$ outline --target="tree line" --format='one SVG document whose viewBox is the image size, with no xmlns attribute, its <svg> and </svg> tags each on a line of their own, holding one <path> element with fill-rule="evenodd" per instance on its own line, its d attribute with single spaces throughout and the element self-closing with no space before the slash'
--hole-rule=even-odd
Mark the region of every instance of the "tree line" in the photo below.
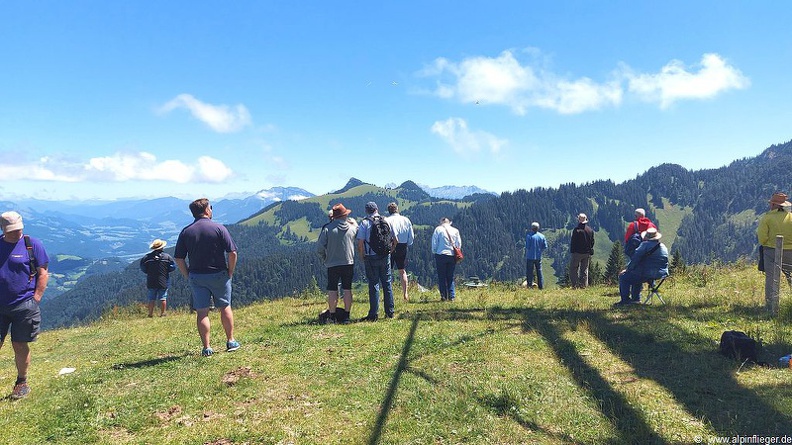
<svg viewBox="0 0 792 445">
<path fill-rule="evenodd" d="M 606 234 L 611 246 L 594 246 L 609 249 L 608 261 L 592 265 L 591 275 L 595 282 L 614 283 L 614 274 L 623 267 L 624 258 L 619 256 L 625 228 L 633 218 L 634 208 L 644 208 L 651 220 L 658 222 L 654 209 L 663 209 L 669 204 L 690 210 L 679 225 L 673 245 L 669 247 L 677 265 L 735 261 L 756 256 L 756 228 L 758 217 L 768 209 L 767 201 L 774 191 L 791 192 L 788 188 L 792 181 L 792 142 L 770 146 L 760 156 L 736 161 L 723 168 L 691 171 L 674 164 L 663 164 L 620 184 L 605 180 L 578 185 L 570 183 L 554 188 L 539 188 L 503 193 L 499 196 L 479 196 L 461 200 L 443 200 L 431 198 L 416 185 L 409 182 L 394 190 L 382 190 L 335 199 L 326 210 L 314 203 L 288 201 L 276 204 L 278 225 L 228 226 L 240 250 L 240 259 L 234 281 L 234 301 L 239 304 L 297 294 L 311 287 L 325 288 L 325 272 L 316 255 L 314 241 L 294 236 L 285 244 L 280 228 L 288 221 L 306 217 L 313 232 L 326 223 L 329 207 L 339 201 L 354 211 L 352 216 L 361 219 L 366 201 L 376 201 L 383 215 L 395 195 L 404 215 L 410 218 L 416 227 L 415 245 L 410 249 L 408 269 L 424 287 L 436 285 L 434 260 L 430 246 L 432 233 L 440 217 L 449 217 L 461 232 L 466 259 L 458 266 L 457 277 L 475 276 L 500 281 L 521 281 L 525 275 L 524 238 L 532 221 L 538 221 L 554 239 L 546 253 L 556 272 L 555 280 L 562 285 L 568 282 L 569 234 L 577 223 L 576 216 L 581 212 L 589 215 L 591 229 Z M 42 305 L 49 327 L 67 325 L 97 317 L 110 305 L 142 301 L 144 280 L 135 263 L 123 271 L 86 278 L 72 290 Z M 189 305 L 189 291 L 181 278 L 175 273 L 169 299 L 173 305 Z M 358 260 L 355 271 L 356 280 L 365 280 L 362 263 Z M 347 191 L 359 184 L 350 181 Z M 659 229 L 666 231 L 661 220 Z"/>
</svg>

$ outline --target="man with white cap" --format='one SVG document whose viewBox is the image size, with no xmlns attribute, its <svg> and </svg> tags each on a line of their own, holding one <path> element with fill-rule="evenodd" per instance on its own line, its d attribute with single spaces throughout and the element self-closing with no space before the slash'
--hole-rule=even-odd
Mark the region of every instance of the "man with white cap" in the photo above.
<svg viewBox="0 0 792 445">
<path fill-rule="evenodd" d="M 30 391 L 27 381 L 27 374 L 31 357 L 29 343 L 35 341 L 38 335 L 41 321 L 39 305 L 48 282 L 48 265 L 49 259 L 42 243 L 37 239 L 23 234 L 24 225 L 21 215 L 13 210 L 0 214 L 0 222 L 3 234 L 0 243 L 0 348 L 4 342 L 6 335 L 10 332 L 18 375 L 10 399 L 20 399 L 28 395 Z"/>
<path fill-rule="evenodd" d="M 621 300 L 614 305 L 620 305 L 640 303 L 640 294 L 643 283 L 669 276 L 668 265 L 668 251 L 665 245 L 659 241 L 663 235 L 654 228 L 650 228 L 640 234 L 643 240 L 630 259 L 626 267 L 619 275 L 619 288 Z"/>
<path fill-rule="evenodd" d="M 177 269 L 173 258 L 168 254 L 163 251 L 168 242 L 161 239 L 156 239 L 148 246 L 152 251 L 143 257 L 140 261 L 140 268 L 147 276 L 148 317 L 153 317 L 154 306 L 156 301 L 160 301 L 160 317 L 165 316 L 167 303 L 167 292 L 169 285 L 169 274 Z"/>
</svg>

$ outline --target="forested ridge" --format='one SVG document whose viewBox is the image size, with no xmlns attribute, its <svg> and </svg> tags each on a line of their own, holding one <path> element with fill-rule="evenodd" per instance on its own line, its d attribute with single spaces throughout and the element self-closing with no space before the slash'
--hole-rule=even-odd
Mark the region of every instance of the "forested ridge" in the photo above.
<svg viewBox="0 0 792 445">
<path fill-rule="evenodd" d="M 322 225 L 327 222 L 327 210 L 338 201 L 353 210 L 353 217 L 362 218 L 365 202 L 376 201 L 384 215 L 389 201 L 398 201 L 404 215 L 410 217 L 416 227 L 415 245 L 410 249 L 408 270 L 424 287 L 435 285 L 434 261 L 430 250 L 431 234 L 439 218 L 446 215 L 461 232 L 466 259 L 458 268 L 457 277 L 477 276 L 500 281 L 518 281 L 524 279 L 523 239 L 532 221 L 538 221 L 550 241 L 549 256 L 556 273 L 555 281 L 564 281 L 568 259 L 569 233 L 576 224 L 576 215 L 582 212 L 589 216 L 591 227 L 598 233 L 595 249 L 596 269 L 602 270 L 615 242 L 622 242 L 626 225 L 632 220 L 634 208 L 643 207 L 664 234 L 669 249 L 687 263 L 732 262 L 742 257 L 755 257 L 758 217 L 767 210 L 767 201 L 774 191 L 790 192 L 792 184 L 792 142 L 770 146 L 757 157 L 738 160 L 722 168 L 690 171 L 676 164 L 662 164 L 620 184 L 605 180 L 582 184 L 563 184 L 556 188 L 536 188 L 505 193 L 498 196 L 474 196 L 459 200 L 432 199 L 410 180 L 395 189 L 374 188 L 355 179 L 323 201 L 321 197 L 274 204 L 261 212 L 274 211 L 274 223 L 238 224 L 228 226 L 239 247 L 240 261 L 234 279 L 234 303 L 239 304 L 291 295 L 313 286 L 324 288 L 325 272 L 316 255 L 314 241 Z M 94 319 L 109 307 L 143 301 L 145 278 L 134 262 L 125 271 L 84 278 L 73 290 L 41 305 L 47 327 L 68 325 Z M 189 292 L 180 276 L 175 273 L 168 303 L 177 306 L 189 304 Z M 304 218 L 309 226 L 308 233 L 299 235 L 282 229 L 289 223 Z M 361 261 L 356 266 L 356 280 L 365 280 Z M 680 220 L 659 218 L 658 214 L 679 216 Z"/>
</svg>

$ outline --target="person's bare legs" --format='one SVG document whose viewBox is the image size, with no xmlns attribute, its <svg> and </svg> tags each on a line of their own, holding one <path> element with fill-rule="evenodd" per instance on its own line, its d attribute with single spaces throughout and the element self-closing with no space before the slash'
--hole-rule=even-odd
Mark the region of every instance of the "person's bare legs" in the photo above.
<svg viewBox="0 0 792 445">
<path fill-rule="evenodd" d="M 164 316 L 166 312 L 166 308 L 167 304 L 166 300 L 161 300 L 161 312 L 160 316 Z"/>
<path fill-rule="evenodd" d="M 148 304 L 148 317 L 153 317 L 154 304 L 155 304 L 153 300 L 150 300 Z"/>
<path fill-rule="evenodd" d="M 350 290 L 343 290 L 343 301 L 346 312 L 348 313 L 351 311 L 352 299 L 352 291 Z"/>
<path fill-rule="evenodd" d="M 196 317 L 197 327 L 198 333 L 203 345 L 204 350 L 205 349 L 210 347 L 210 321 L 208 315 L 210 310 L 208 307 L 203 309 L 196 309 Z"/>
<path fill-rule="evenodd" d="M 233 312 L 230 305 L 220 309 L 221 324 L 222 323 L 228 342 L 235 340 L 234 335 L 234 323 Z"/>
<path fill-rule="evenodd" d="M 327 292 L 328 296 L 327 297 L 329 312 L 331 313 L 335 313 L 337 307 L 338 301 L 338 291 L 334 291 L 330 290 L 328 291 Z"/>
<path fill-rule="evenodd" d="M 399 275 L 400 275 L 403 292 L 403 299 L 407 302 L 409 298 L 408 295 L 408 277 L 407 273 L 405 269 L 399 269 Z"/>
<path fill-rule="evenodd" d="M 28 370 L 30 363 L 30 351 L 29 344 L 25 342 L 16 342 L 12 341 L 12 346 L 14 350 L 15 358 L 15 362 L 18 374 L 18 378 L 26 378 Z"/>
</svg>

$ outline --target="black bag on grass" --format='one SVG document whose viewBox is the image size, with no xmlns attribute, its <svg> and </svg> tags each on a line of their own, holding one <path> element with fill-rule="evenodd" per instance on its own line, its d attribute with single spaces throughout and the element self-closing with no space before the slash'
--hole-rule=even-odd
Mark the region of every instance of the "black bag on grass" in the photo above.
<svg viewBox="0 0 792 445">
<path fill-rule="evenodd" d="M 736 359 L 741 362 L 746 361 L 754 363 L 758 363 L 758 353 L 759 345 L 755 340 L 743 332 L 732 330 L 723 332 L 720 342 L 720 353 L 730 358 Z"/>
</svg>

